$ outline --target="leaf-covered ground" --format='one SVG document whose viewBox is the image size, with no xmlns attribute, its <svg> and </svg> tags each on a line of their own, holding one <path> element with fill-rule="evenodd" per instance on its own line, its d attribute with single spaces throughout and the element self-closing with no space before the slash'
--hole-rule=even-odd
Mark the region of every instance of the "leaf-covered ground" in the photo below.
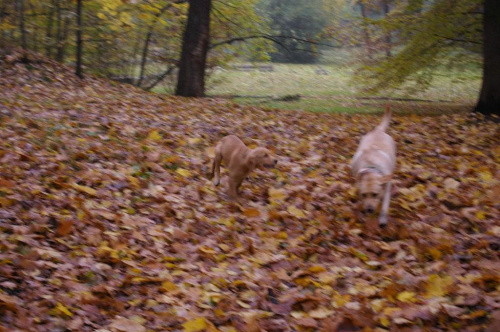
<svg viewBox="0 0 500 332">
<path fill-rule="evenodd" d="M 331 115 L 241 107 L 221 100 L 194 100 L 160 96 L 90 77 L 80 83 L 68 69 L 41 59 L 26 66 L 9 57 L 0 67 L 0 318 L 1 331 L 287 331 L 414 331 L 427 330 L 500 331 L 500 156 L 499 125 L 459 114 L 439 117 L 394 116 L 390 130 L 398 145 L 398 164 L 388 230 L 379 230 L 374 219 L 361 217 L 356 211 L 355 191 L 348 164 L 361 135 L 380 122 L 380 116 Z M 247 144 L 268 146 L 281 157 L 277 170 L 257 170 L 243 186 L 243 199 L 240 203 L 228 202 L 225 192 L 206 179 L 214 144 L 229 133 L 239 135 Z"/>
</svg>

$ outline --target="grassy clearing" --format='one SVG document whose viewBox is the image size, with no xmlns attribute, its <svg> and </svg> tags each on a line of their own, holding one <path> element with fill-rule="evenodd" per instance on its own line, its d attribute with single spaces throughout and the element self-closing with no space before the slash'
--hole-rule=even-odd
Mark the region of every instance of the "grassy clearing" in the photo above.
<svg viewBox="0 0 500 332">
<path fill-rule="evenodd" d="M 263 72 L 258 70 L 244 71 L 238 70 L 233 67 L 225 69 L 216 70 L 210 77 L 208 84 L 208 94 L 212 96 L 219 96 L 233 98 L 237 103 L 271 108 L 296 109 L 325 112 L 344 112 L 365 113 L 378 112 L 383 104 L 387 103 L 386 97 L 403 112 L 422 114 L 464 111 L 469 110 L 473 105 L 477 97 L 480 86 L 480 73 L 473 69 L 453 72 L 444 69 L 436 76 L 430 89 L 409 95 L 403 92 L 371 96 L 362 92 L 360 87 L 352 85 L 353 68 L 348 65 L 339 65 L 335 64 L 319 65 L 272 64 L 274 71 L 270 72 Z M 300 94 L 300 99 L 291 101 L 281 101 L 280 97 Z"/>
</svg>

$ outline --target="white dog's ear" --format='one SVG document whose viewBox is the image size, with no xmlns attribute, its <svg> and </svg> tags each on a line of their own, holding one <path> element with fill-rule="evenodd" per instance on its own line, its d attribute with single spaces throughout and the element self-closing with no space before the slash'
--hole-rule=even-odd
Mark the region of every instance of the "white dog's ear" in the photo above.
<svg viewBox="0 0 500 332">
<path fill-rule="evenodd" d="M 368 173 L 369 171 L 369 169 L 361 169 L 356 175 L 356 182 L 359 182 L 364 174 Z"/>
<path fill-rule="evenodd" d="M 391 181 L 393 177 L 393 175 L 391 174 L 387 174 L 389 175 L 384 175 L 382 178 L 382 183 L 386 184 L 387 183 Z"/>
</svg>

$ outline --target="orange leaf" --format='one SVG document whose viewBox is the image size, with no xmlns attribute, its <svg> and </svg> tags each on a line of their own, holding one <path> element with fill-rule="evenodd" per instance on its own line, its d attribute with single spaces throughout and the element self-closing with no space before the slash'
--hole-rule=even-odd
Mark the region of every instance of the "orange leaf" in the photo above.
<svg viewBox="0 0 500 332">
<path fill-rule="evenodd" d="M 60 220 L 57 228 L 56 233 L 58 236 L 65 236 L 70 234 L 73 230 L 73 223 L 75 223 L 71 220 Z"/>
</svg>

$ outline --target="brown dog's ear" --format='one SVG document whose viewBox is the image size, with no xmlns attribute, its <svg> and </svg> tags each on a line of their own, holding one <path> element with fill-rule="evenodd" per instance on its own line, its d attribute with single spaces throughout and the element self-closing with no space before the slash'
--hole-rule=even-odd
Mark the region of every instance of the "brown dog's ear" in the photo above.
<svg viewBox="0 0 500 332">
<path fill-rule="evenodd" d="M 254 169 L 256 166 L 256 160 L 257 156 L 254 149 L 253 151 L 252 149 L 248 155 L 247 160 L 247 166 L 252 169 Z"/>
<path fill-rule="evenodd" d="M 391 174 L 387 174 L 389 175 L 384 175 L 382 178 L 382 183 L 386 184 L 387 183 L 391 181 L 393 177 L 393 175 Z"/>
</svg>

